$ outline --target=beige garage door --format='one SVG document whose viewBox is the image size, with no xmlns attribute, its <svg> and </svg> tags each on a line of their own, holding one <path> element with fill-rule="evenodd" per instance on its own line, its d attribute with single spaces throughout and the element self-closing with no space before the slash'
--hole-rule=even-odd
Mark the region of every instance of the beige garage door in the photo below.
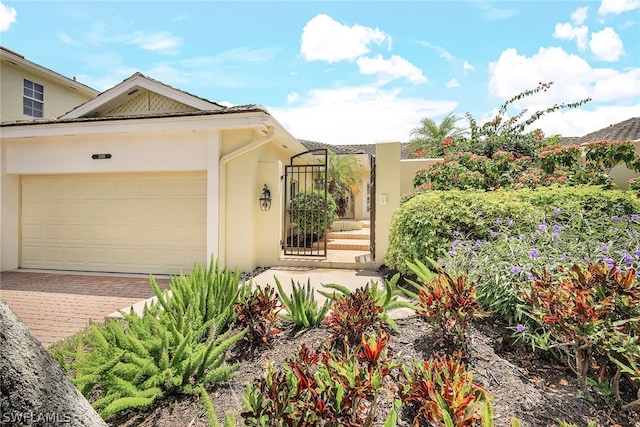
<svg viewBox="0 0 640 427">
<path fill-rule="evenodd" d="M 22 176 L 21 199 L 21 268 L 28 268 L 112 272 L 153 273 L 190 273 L 194 262 L 206 263 L 206 172 L 193 173 L 96 174 L 78 175 Z"/>
</svg>

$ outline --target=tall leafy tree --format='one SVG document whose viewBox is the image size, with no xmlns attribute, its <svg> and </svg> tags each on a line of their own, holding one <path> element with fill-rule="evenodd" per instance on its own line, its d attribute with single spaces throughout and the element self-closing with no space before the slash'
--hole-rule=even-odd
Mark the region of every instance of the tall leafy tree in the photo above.
<svg viewBox="0 0 640 427">
<path fill-rule="evenodd" d="M 443 118 L 439 124 L 430 118 L 423 118 L 420 122 L 419 126 L 411 130 L 411 138 L 409 146 L 412 152 L 417 153 L 417 157 L 434 157 L 441 156 L 455 146 L 462 140 L 467 130 L 456 125 L 460 119 L 452 113 Z"/>
</svg>

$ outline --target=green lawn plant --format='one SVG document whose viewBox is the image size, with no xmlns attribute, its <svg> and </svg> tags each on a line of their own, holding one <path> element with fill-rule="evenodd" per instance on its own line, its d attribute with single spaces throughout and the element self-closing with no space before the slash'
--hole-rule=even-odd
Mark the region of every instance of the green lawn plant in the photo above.
<svg viewBox="0 0 640 427">
<path fill-rule="evenodd" d="M 315 297 L 315 291 L 311 284 L 309 278 L 305 286 L 291 279 L 292 294 L 288 296 L 284 290 L 278 278 L 274 277 L 278 291 L 278 297 L 287 311 L 281 315 L 285 319 L 291 321 L 294 325 L 306 328 L 317 326 L 323 321 L 329 309 L 328 305 L 326 302 L 320 307 Z"/>
<path fill-rule="evenodd" d="M 158 301 L 144 308 L 144 313 L 140 316 L 133 311 L 123 314 L 123 320 L 114 319 L 99 325 L 94 323 L 85 339 L 78 342 L 77 351 L 68 369 L 74 373 L 72 380 L 86 398 L 92 397 L 94 407 L 104 419 L 129 408 L 146 409 L 161 397 L 178 394 L 201 394 L 201 386 L 205 384 L 213 385 L 232 377 L 237 365 L 225 363 L 227 350 L 243 337 L 246 331 L 232 335 L 230 329 L 220 326 L 227 324 L 233 315 L 233 305 L 242 288 L 238 274 L 223 270 L 212 260 L 209 270 L 197 265 L 191 275 L 170 278 L 170 292 L 161 292 L 152 278 L 151 282 Z"/>
</svg>

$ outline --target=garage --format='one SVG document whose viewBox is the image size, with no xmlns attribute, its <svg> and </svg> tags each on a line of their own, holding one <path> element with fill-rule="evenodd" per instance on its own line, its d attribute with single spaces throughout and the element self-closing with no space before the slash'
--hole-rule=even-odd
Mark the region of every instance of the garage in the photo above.
<svg viewBox="0 0 640 427">
<path fill-rule="evenodd" d="M 208 257 L 206 253 L 206 225 L 207 172 L 172 172 L 168 173 L 141 173 L 34 175 L 22 176 L 20 186 L 20 264 L 22 268 L 84 271 L 171 274 L 191 271 L 194 262 L 206 264 Z"/>
</svg>

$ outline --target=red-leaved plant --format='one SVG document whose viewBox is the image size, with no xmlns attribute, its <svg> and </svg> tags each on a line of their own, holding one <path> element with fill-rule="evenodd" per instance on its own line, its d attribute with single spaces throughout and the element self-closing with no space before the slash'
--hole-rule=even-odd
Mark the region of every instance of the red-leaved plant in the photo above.
<svg viewBox="0 0 640 427">
<path fill-rule="evenodd" d="M 435 425 L 474 426 L 492 422 L 490 398 L 488 392 L 480 386 L 474 383 L 472 374 L 461 361 L 461 353 L 457 352 L 451 357 L 437 356 L 423 362 L 414 361 L 411 367 L 403 366 L 402 374 L 400 378 L 398 393 L 405 409 L 409 411 L 413 417 L 412 426 Z"/>
<path fill-rule="evenodd" d="M 248 295 L 244 296 L 240 300 L 235 306 L 235 312 L 237 316 L 237 322 L 243 329 L 247 327 L 247 332 L 240 343 L 243 348 L 243 357 L 253 353 L 258 350 L 269 348 L 275 335 L 280 334 L 281 330 L 277 327 L 279 320 L 279 313 L 281 306 L 273 287 L 268 285 L 263 288 L 259 287 L 254 290 Z"/>
<path fill-rule="evenodd" d="M 638 323 L 640 316 L 640 289 L 636 284 L 634 268 L 622 273 L 614 263 L 611 267 L 603 261 L 598 263 L 588 263 L 586 270 L 575 264 L 568 272 L 559 266 L 557 274 L 544 270 L 528 284 L 524 285 L 520 295 L 528 305 L 528 316 L 537 322 L 541 330 L 535 335 L 548 337 L 548 340 L 540 340 L 536 342 L 546 342 L 544 349 L 556 348 L 562 350 L 567 356 L 576 372 L 580 385 L 587 396 L 588 372 L 591 365 L 597 369 L 599 379 L 602 381 L 608 372 L 607 365 L 610 360 L 622 360 L 616 356 L 620 343 L 635 338 L 637 343 Z"/>
<path fill-rule="evenodd" d="M 348 346 L 342 351 L 322 348 L 311 350 L 304 345 L 279 369 L 269 365 L 264 377 L 255 381 L 246 388 L 244 396 L 246 411 L 242 413 L 246 425 L 253 426 L 372 426 L 378 406 L 378 400 L 390 374 L 397 367 L 388 354 L 389 334 L 382 330 L 376 335 L 372 335 L 367 339 L 363 334 L 359 344 L 353 348 Z"/>
<path fill-rule="evenodd" d="M 415 264 L 408 263 L 409 268 L 416 274 L 418 282 L 407 280 L 419 292 L 417 293 L 405 290 L 405 293 L 417 301 L 416 313 L 427 322 L 432 324 L 436 327 L 442 338 L 466 348 L 466 332 L 470 319 L 490 316 L 490 313 L 483 311 L 476 299 L 476 288 L 475 283 L 471 282 L 465 274 L 461 274 L 454 278 L 443 269 L 433 263 L 435 274 L 424 264 L 416 259 Z"/>
</svg>

